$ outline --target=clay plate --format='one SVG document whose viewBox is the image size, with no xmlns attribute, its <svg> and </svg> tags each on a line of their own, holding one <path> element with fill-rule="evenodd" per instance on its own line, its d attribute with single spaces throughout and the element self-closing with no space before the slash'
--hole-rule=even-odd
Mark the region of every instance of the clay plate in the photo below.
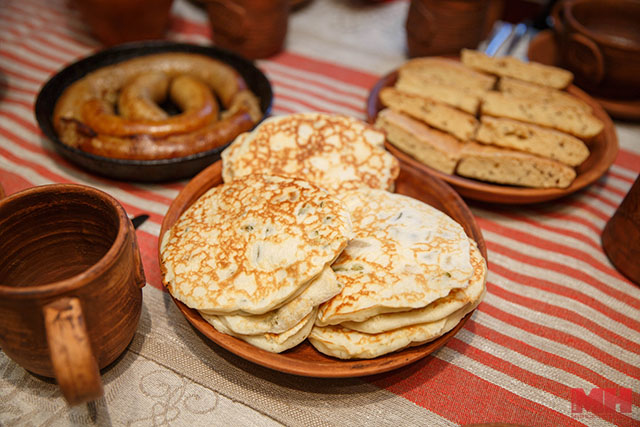
<svg viewBox="0 0 640 427">
<path fill-rule="evenodd" d="M 292 349 L 279 354 L 271 353 L 255 347 L 243 341 L 217 331 L 196 312 L 175 299 L 174 301 L 189 323 L 208 338 L 222 347 L 239 356 L 254 363 L 282 372 L 303 376 L 333 378 L 362 376 L 385 372 L 404 366 L 425 357 L 441 347 L 460 330 L 472 313 L 468 314 L 456 327 L 446 334 L 431 342 L 368 360 L 341 360 L 326 356 L 316 351 L 307 340 Z M 476 241 L 481 252 L 486 259 L 486 247 L 481 233 L 469 209 L 460 197 L 444 181 L 401 161 L 401 172 L 396 184 L 396 191 L 428 203 L 446 213 L 462 225 L 468 235 Z M 200 173 L 190 181 L 171 204 L 163 220 L 160 237 L 176 222 L 179 217 L 193 202 L 210 188 L 222 184 L 220 160 Z"/>
<path fill-rule="evenodd" d="M 537 34 L 530 42 L 527 55 L 530 60 L 547 65 L 559 66 L 561 59 L 555 36 L 552 30 L 544 30 Z M 640 99 L 630 100 L 619 100 L 596 97 L 592 98 L 599 103 L 610 116 L 617 119 L 630 120 L 640 120 Z"/>
<path fill-rule="evenodd" d="M 596 138 L 588 144 L 591 154 L 576 170 L 577 174 L 576 178 L 570 186 L 564 189 L 538 189 L 503 185 L 484 182 L 456 175 L 451 175 L 438 171 L 423 164 L 386 141 L 385 145 L 388 150 L 401 160 L 429 174 L 434 175 L 450 184 L 461 196 L 476 200 L 493 203 L 510 204 L 527 204 L 553 200 L 573 193 L 593 183 L 605 173 L 614 162 L 618 151 L 618 141 L 613 123 L 608 115 L 595 100 L 573 85 L 568 88 L 568 92 L 589 104 L 593 109 L 593 114 L 601 120 L 604 124 L 603 132 Z M 374 123 L 378 112 L 384 108 L 380 102 L 378 96 L 381 89 L 395 84 L 398 76 L 397 71 L 393 71 L 380 79 L 371 90 L 367 102 L 367 116 L 370 123 Z"/>
<path fill-rule="evenodd" d="M 203 152 L 177 158 L 153 160 L 132 160 L 111 158 L 87 153 L 74 147 L 67 146 L 59 140 L 53 127 L 52 118 L 55 103 L 64 90 L 76 80 L 97 69 L 132 58 L 150 54 L 170 52 L 186 52 L 195 53 L 211 57 L 231 65 L 244 79 L 251 90 L 259 99 L 264 118 L 270 114 L 273 97 L 271 85 L 266 77 L 252 62 L 236 54 L 217 47 L 164 41 L 144 41 L 125 44 L 101 51 L 67 66 L 52 77 L 41 89 L 36 100 L 35 111 L 36 118 L 43 133 L 52 143 L 56 151 L 68 160 L 92 172 L 108 177 L 123 180 L 145 182 L 157 182 L 175 180 L 191 177 L 220 158 L 220 154 L 228 144 Z"/>
</svg>

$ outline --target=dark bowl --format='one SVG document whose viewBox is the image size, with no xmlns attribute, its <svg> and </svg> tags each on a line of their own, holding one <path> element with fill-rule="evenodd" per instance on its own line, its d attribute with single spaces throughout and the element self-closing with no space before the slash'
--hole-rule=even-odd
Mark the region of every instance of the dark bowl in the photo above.
<svg viewBox="0 0 640 427">
<path fill-rule="evenodd" d="M 217 47 L 162 41 L 148 41 L 124 44 L 102 51 L 78 61 L 64 68 L 50 79 L 41 89 L 36 100 L 35 113 L 38 124 L 42 131 L 52 142 L 57 152 L 70 161 L 94 173 L 114 179 L 143 182 L 159 182 L 189 178 L 220 158 L 220 153 L 231 143 L 210 150 L 178 158 L 151 160 L 126 160 L 94 155 L 64 144 L 59 140 L 53 126 L 52 118 L 55 105 L 58 98 L 67 87 L 90 72 L 108 65 L 144 55 L 168 52 L 187 52 L 205 55 L 229 64 L 243 77 L 251 91 L 259 98 L 264 120 L 270 113 L 273 99 L 271 84 L 264 74 L 250 61 L 236 54 Z"/>
</svg>

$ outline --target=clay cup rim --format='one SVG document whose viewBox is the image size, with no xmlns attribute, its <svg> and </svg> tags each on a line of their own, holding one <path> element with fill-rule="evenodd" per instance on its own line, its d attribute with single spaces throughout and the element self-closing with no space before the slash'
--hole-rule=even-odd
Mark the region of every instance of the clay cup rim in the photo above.
<svg viewBox="0 0 640 427">
<path fill-rule="evenodd" d="M 51 297 L 81 288 L 97 278 L 115 263 L 128 238 L 129 226 L 129 220 L 124 209 L 117 200 L 108 194 L 95 188 L 78 184 L 47 184 L 26 189 L 8 196 L 0 200 L 0 207 L 9 204 L 21 198 L 33 196 L 37 194 L 61 192 L 70 193 L 81 193 L 91 197 L 100 199 L 113 208 L 117 216 L 118 231 L 113 242 L 107 251 L 98 261 L 82 272 L 62 280 L 44 284 L 31 286 L 9 286 L 0 284 L 0 297 L 22 298 L 45 297 Z"/>
</svg>

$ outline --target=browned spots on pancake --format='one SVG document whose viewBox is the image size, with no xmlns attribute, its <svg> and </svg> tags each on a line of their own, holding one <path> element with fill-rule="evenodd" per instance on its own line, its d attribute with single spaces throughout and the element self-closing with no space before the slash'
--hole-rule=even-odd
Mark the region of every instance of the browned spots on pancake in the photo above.
<svg viewBox="0 0 640 427">
<path fill-rule="evenodd" d="M 346 245 L 351 229 L 349 216 L 340 202 L 319 188 L 301 180 L 267 175 L 250 175 L 209 190 L 186 211 L 171 229 L 169 237 L 163 240 L 162 255 L 167 287 L 174 296 L 194 308 L 229 313 L 239 310 L 257 314 L 267 311 L 290 296 L 305 283 L 317 275 Z"/>
<path fill-rule="evenodd" d="M 342 191 L 365 186 L 373 188 L 390 189 L 399 173 L 399 165 L 396 159 L 384 149 L 384 134 L 364 122 L 345 116 L 316 113 L 306 113 L 273 118 L 264 122 L 253 131 L 240 137 L 223 154 L 223 177 L 225 181 L 257 171 L 278 175 L 293 176 L 303 178 L 320 186 L 335 191 Z"/>
</svg>

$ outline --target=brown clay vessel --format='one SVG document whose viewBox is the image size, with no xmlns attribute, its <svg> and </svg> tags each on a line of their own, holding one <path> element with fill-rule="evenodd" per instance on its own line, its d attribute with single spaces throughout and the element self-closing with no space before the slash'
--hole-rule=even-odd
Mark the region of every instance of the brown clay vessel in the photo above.
<svg viewBox="0 0 640 427">
<path fill-rule="evenodd" d="M 233 51 L 249 59 L 267 58 L 274 55 L 283 49 L 287 33 L 289 12 L 291 5 L 290 0 L 205 0 L 209 19 L 212 26 L 214 44 Z"/>
<path fill-rule="evenodd" d="M 134 230 L 122 206 L 110 196 L 94 188 L 71 184 L 55 184 L 31 188 L 11 195 L 0 201 L 0 299 L 0 348 L 12 359 L 26 369 L 40 375 L 56 378 L 63 394 L 70 404 L 77 404 L 98 398 L 103 394 L 99 370 L 114 361 L 125 350 L 135 332 L 142 308 L 142 290 L 145 280 Z"/>
<path fill-rule="evenodd" d="M 127 42 L 158 39 L 163 38 L 169 23 L 170 11 L 173 0 L 73 0 L 74 5 L 79 11 L 83 19 L 89 26 L 93 34 L 106 46 L 110 46 Z"/>
<path fill-rule="evenodd" d="M 601 237 L 603 249 L 616 268 L 634 282 L 640 286 L 640 174 L 635 181 L 631 188 L 614 214 L 607 223 Z"/>
<path fill-rule="evenodd" d="M 447 54 L 458 54 L 461 48 L 476 48 L 481 40 L 486 36 L 489 25 L 488 19 L 496 19 L 490 12 L 491 0 L 411 0 L 405 25 L 409 55 L 411 57 Z"/>
<path fill-rule="evenodd" d="M 553 13 L 554 27 L 559 40 L 561 65 L 575 73 L 575 83 L 591 94 L 608 98 L 631 99 L 640 97 L 640 0 L 565 0 L 555 7 Z"/>
</svg>

